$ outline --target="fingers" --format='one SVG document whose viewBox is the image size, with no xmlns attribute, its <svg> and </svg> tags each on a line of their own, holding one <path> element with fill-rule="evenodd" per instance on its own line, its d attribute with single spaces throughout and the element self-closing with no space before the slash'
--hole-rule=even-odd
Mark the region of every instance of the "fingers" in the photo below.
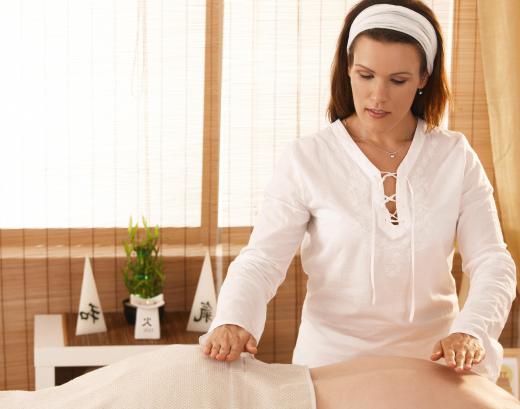
<svg viewBox="0 0 520 409">
<path fill-rule="evenodd" d="M 440 341 L 440 344 L 445 360 L 447 366 L 453 368 L 455 372 L 459 373 L 471 370 L 473 366 L 479 364 L 485 356 L 485 351 L 481 344 L 476 339 L 476 338 L 466 334 L 451 334 L 450 336 Z M 432 351 L 434 351 L 431 358 L 433 360 L 437 360 L 440 354 L 438 352 L 437 348 L 439 344 L 438 342 Z"/>
<path fill-rule="evenodd" d="M 211 358 L 215 359 L 220 349 L 220 344 L 216 343 L 213 343 L 209 354 Z"/>
<path fill-rule="evenodd" d="M 246 351 L 256 355 L 257 350 L 255 338 L 251 334 L 242 328 L 236 325 L 225 325 L 216 328 L 211 334 L 203 348 L 203 353 L 213 359 L 221 361 L 232 361 L 240 357 L 241 352 Z"/>
<path fill-rule="evenodd" d="M 472 351 L 468 351 L 466 355 L 464 366 L 464 369 L 468 370 L 472 368 L 471 367 L 474 361 L 474 357 L 475 353 Z"/>
<path fill-rule="evenodd" d="M 473 361 L 475 365 L 478 364 L 484 359 L 485 355 L 485 350 L 480 349 L 475 352 L 475 353 Z"/>
<path fill-rule="evenodd" d="M 208 342 L 204 345 L 203 349 L 203 353 L 206 355 L 209 355 L 211 351 L 212 345 L 210 342 Z"/>
<path fill-rule="evenodd" d="M 466 356 L 466 351 L 464 350 L 460 351 L 457 351 L 455 354 L 455 359 L 456 363 L 455 370 L 458 371 L 463 371 L 464 367 L 464 364 Z"/>
<path fill-rule="evenodd" d="M 448 349 L 445 353 L 445 358 L 447 366 L 455 369 L 455 371 L 459 372 L 464 370 L 464 365 L 466 361 L 466 356 L 467 354 L 465 350 L 461 350 L 455 351 L 452 349 Z M 471 366 L 470 367 L 466 369 L 469 369 Z"/>
<path fill-rule="evenodd" d="M 229 354 L 227 355 L 226 360 L 228 361 L 232 361 L 240 357 L 241 349 L 238 344 L 235 344 L 231 349 Z"/>
<path fill-rule="evenodd" d="M 253 336 L 250 336 L 250 337 L 246 345 L 247 352 L 254 354 L 258 353 L 257 352 L 256 340 L 255 340 Z"/>
<path fill-rule="evenodd" d="M 447 366 L 454 367 L 456 366 L 455 355 L 455 351 L 452 349 L 450 348 L 444 351 L 444 356 L 446 363 Z"/>
<path fill-rule="evenodd" d="M 202 349 L 202 352 L 206 355 L 210 356 L 215 359 L 216 355 L 220 352 L 220 346 L 221 348 L 220 342 L 218 342 L 214 334 L 211 334 L 211 335 L 206 341 Z"/>
<path fill-rule="evenodd" d="M 212 353 L 212 358 L 219 360 L 225 360 L 231 349 L 231 347 L 227 342 L 222 344 L 221 343 L 220 347 L 215 355 L 213 357 L 213 350 Z"/>
<path fill-rule="evenodd" d="M 203 350 L 203 354 L 211 356 L 210 357 L 217 360 L 226 360 L 226 358 L 230 353 L 233 349 L 229 343 L 225 342 L 221 343 L 216 341 L 208 341 Z"/>
</svg>

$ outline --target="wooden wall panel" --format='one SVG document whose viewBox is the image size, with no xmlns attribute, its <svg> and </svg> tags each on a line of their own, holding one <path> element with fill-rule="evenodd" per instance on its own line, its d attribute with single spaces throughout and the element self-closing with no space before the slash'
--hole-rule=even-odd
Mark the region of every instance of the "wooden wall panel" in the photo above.
<svg viewBox="0 0 520 409">
<path fill-rule="evenodd" d="M 300 263 L 300 258 L 298 257 L 293 260 L 290 266 L 285 280 L 279 288 L 275 298 L 276 306 L 273 319 L 276 325 L 274 344 L 274 348 L 276 353 L 274 361 L 288 363 L 292 361 L 292 354 L 296 340 L 297 333 L 295 331 L 296 309 L 301 310 L 301 305 L 297 305 L 296 300 L 296 274 L 298 270 L 295 263 Z"/>
<path fill-rule="evenodd" d="M 46 270 L 48 278 L 49 298 L 49 313 L 56 313 L 64 311 L 70 311 L 71 307 L 71 295 L 75 292 L 71 292 L 70 281 L 71 277 L 70 270 L 72 260 L 59 257 L 53 258 L 54 249 L 53 246 L 49 248 L 49 257 L 47 260 Z M 48 240 L 51 244 L 52 239 Z"/>
<path fill-rule="evenodd" d="M 24 263 L 24 235 L 22 231 L 10 232 L 8 240 L 17 249 L 13 252 L 18 256 L 16 258 L 2 259 L 2 303 L 4 318 L 2 331 L 6 334 L 4 341 L 6 376 L 5 386 L 9 389 L 25 389 L 29 380 L 29 367 L 28 363 L 29 347 L 27 342 L 28 330 L 26 323 L 26 281 Z"/>
<path fill-rule="evenodd" d="M 62 272 L 64 280 L 68 282 L 69 292 L 65 297 L 69 297 L 69 306 L 65 307 L 65 304 L 59 303 L 70 312 L 77 311 L 79 303 L 82 278 L 84 267 L 84 257 L 91 254 L 92 243 L 90 234 L 86 234 L 78 229 L 71 229 L 65 242 L 70 244 L 68 250 L 70 255 L 67 259 L 66 253 L 60 256 L 68 261 L 68 266 L 67 270 Z M 52 309 L 53 313 L 61 311 Z M 96 275 L 96 271 L 93 266 L 94 275 Z M 103 303 L 103 299 L 99 301 Z"/>
<path fill-rule="evenodd" d="M 34 331 L 34 320 L 31 318 L 36 314 L 48 310 L 49 302 L 49 295 L 47 283 L 47 274 L 45 266 L 42 262 L 46 256 L 46 249 L 40 244 L 45 232 L 41 232 L 40 237 L 33 235 L 25 238 L 25 247 L 26 258 L 24 259 L 26 276 L 26 321 L 28 348 L 29 384 L 34 384 L 34 371 L 30 369 L 34 367 L 34 356 L 31 352 L 34 347 L 34 339 L 32 335 Z"/>
<path fill-rule="evenodd" d="M 96 281 L 100 298 L 103 299 L 103 309 L 109 311 L 115 311 L 116 305 L 114 296 L 115 294 L 114 269 L 114 257 L 93 257 L 92 270 L 96 272 Z"/>
<path fill-rule="evenodd" d="M 119 311 L 122 312 L 123 310 L 122 300 L 128 297 L 128 292 L 124 284 L 123 279 L 123 268 L 126 263 L 126 257 L 116 257 L 114 265 L 115 270 L 113 273 L 116 283 L 114 298 L 115 298 L 115 311 Z M 170 265 L 164 264 L 165 271 L 172 271 Z M 168 300 L 170 300 L 170 294 L 165 294 Z M 165 279 L 169 280 L 172 278 L 168 277 Z"/>
<path fill-rule="evenodd" d="M 6 372 L 7 368 L 6 351 L 6 340 L 8 336 L 6 332 L 5 322 L 4 318 L 5 314 L 4 303 L 4 298 L 5 288 L 4 283 L 2 246 L 2 235 L 0 231 L 0 388 L 6 391 L 7 387 L 7 376 Z"/>
</svg>

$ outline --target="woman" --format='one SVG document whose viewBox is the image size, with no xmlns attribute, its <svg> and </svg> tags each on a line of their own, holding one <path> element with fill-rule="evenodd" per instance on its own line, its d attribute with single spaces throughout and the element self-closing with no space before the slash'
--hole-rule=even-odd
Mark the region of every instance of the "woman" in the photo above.
<svg viewBox="0 0 520 409">
<path fill-rule="evenodd" d="M 332 71 L 331 96 L 328 112 L 332 124 L 316 133 L 293 141 L 284 152 L 266 189 L 265 199 L 249 242 L 231 264 L 219 295 L 216 315 L 207 334 L 200 338 L 203 353 L 217 360 L 233 361 L 243 350 L 254 354 L 265 325 L 266 306 L 277 290 L 300 242 L 302 266 L 308 276 L 307 293 L 292 363 L 315 367 L 340 362 L 359 355 L 394 355 L 443 362 L 457 372 L 474 371 L 496 382 L 504 350 L 498 341 L 516 293 L 516 268 L 503 240 L 490 183 L 477 156 L 464 135 L 438 127 L 449 95 L 444 68 L 444 51 L 440 27 L 432 11 L 419 0 L 363 0 L 348 13 L 339 39 Z M 470 291 L 463 310 L 459 312 L 455 281 L 451 274 L 455 240 L 462 257 L 464 271 L 470 278 Z"/>
<path fill-rule="evenodd" d="M 39 390 L 35 392 L 19 391 L 0 392 L 0 407 L 6 409 L 160 409 L 164 408 L 189 409 L 226 409 L 231 408 L 264 409 L 371 409 L 381 407 L 381 401 L 387 409 L 475 409 L 520 409 L 520 402 L 484 377 L 471 373 L 460 375 L 447 368 L 425 360 L 412 358 L 363 356 L 343 362 L 310 369 L 304 366 L 287 364 L 266 364 L 245 353 L 232 362 L 218 362 L 201 354 L 199 345 L 170 345 L 151 352 L 134 356 L 81 376 L 63 385 Z"/>
</svg>

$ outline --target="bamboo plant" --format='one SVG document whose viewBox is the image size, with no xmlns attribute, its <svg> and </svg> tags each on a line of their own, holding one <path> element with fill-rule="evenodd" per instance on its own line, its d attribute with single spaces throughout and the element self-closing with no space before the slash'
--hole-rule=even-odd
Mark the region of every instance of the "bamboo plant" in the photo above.
<svg viewBox="0 0 520 409">
<path fill-rule="evenodd" d="M 144 299 L 155 297 L 163 292 L 164 282 L 163 262 L 162 258 L 159 254 L 159 248 L 158 244 L 159 234 L 158 226 L 153 230 L 149 228 L 144 217 L 142 219 L 146 236 L 140 241 L 138 237 L 138 222 L 134 226 L 131 217 L 128 229 L 128 234 L 129 242 L 123 242 L 126 255 L 126 264 L 123 269 L 124 282 L 129 292 Z"/>
</svg>

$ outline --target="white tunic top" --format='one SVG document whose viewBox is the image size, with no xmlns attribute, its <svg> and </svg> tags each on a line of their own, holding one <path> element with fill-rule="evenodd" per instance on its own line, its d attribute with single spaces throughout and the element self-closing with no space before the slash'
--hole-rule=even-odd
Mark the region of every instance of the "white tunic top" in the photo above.
<svg viewBox="0 0 520 409">
<path fill-rule="evenodd" d="M 317 133 L 291 141 L 278 161 L 273 176 L 265 189 L 265 197 L 248 244 L 230 265 L 219 295 L 216 314 L 208 333 L 221 324 L 237 324 L 248 330 L 259 342 L 264 329 L 267 305 L 284 279 L 289 265 L 299 245 L 303 270 L 308 275 L 307 290 L 298 337 L 293 356 L 293 363 L 315 367 L 342 361 L 360 354 L 397 355 L 429 359 L 436 342 L 454 332 L 463 332 L 477 337 L 486 350 L 486 358 L 471 369 L 496 382 L 504 353 L 498 339 L 506 322 L 516 291 L 516 271 L 514 262 L 504 243 L 493 195 L 493 189 L 476 154 L 463 134 L 439 128 L 427 133 L 425 121 L 419 119 L 412 143 L 395 174 L 383 173 L 362 153 L 339 119 Z M 470 277 L 470 290 L 463 310 L 459 313 L 455 281 L 451 273 L 455 240 L 461 253 L 463 271 Z M 383 181 L 385 177 L 396 177 L 396 195 L 391 197 L 385 195 Z M 396 200 L 397 225 L 385 204 L 388 200 Z"/>
</svg>

